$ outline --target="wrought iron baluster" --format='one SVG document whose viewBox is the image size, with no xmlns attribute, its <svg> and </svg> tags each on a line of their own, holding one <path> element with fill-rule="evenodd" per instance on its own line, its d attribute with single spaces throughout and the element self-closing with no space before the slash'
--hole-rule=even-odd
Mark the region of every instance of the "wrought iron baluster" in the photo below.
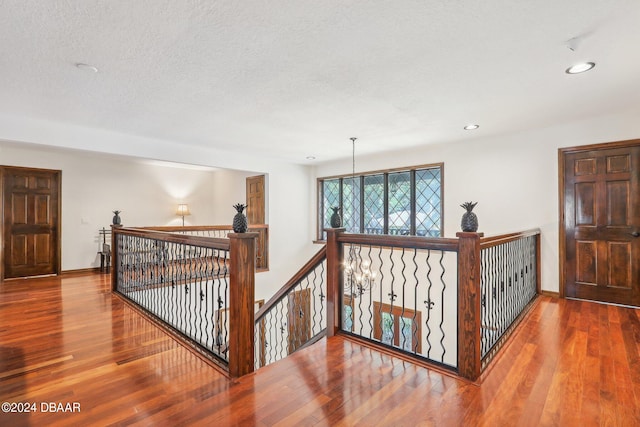
<svg viewBox="0 0 640 427">
<path fill-rule="evenodd" d="M 431 250 L 428 250 L 426 258 L 427 272 L 427 298 L 424 302 L 426 305 L 427 310 L 427 314 L 425 323 L 427 328 L 426 341 L 427 346 L 426 353 L 426 357 L 430 359 L 430 354 L 432 347 L 430 338 L 432 330 L 431 329 L 431 317 L 432 309 L 435 304 L 431 298 L 431 294 L 433 283 L 431 276 L 432 271 L 432 267 L 430 261 L 431 254 Z"/>
<path fill-rule="evenodd" d="M 446 282 L 444 281 L 444 277 L 446 269 L 443 262 L 444 258 L 444 251 L 440 251 L 441 254 L 439 262 L 441 269 L 440 281 L 442 285 L 441 298 L 441 309 L 439 329 L 440 329 L 441 333 L 440 345 L 442 349 L 441 362 L 445 363 L 446 346 L 443 343 L 445 339 L 446 334 L 443 328 L 444 321 L 445 317 L 445 300 Z"/>
<path fill-rule="evenodd" d="M 413 274 L 414 280 L 413 301 L 414 301 L 413 313 L 411 329 L 412 339 L 411 345 L 412 345 L 411 351 L 414 353 L 418 353 L 418 344 L 422 338 L 418 336 L 418 328 L 415 326 L 417 322 L 418 304 L 418 290 L 419 280 L 417 274 L 418 269 L 418 265 L 416 260 L 417 256 L 417 250 L 413 248 L 413 254 L 412 261 L 414 266 L 414 270 Z"/>
</svg>

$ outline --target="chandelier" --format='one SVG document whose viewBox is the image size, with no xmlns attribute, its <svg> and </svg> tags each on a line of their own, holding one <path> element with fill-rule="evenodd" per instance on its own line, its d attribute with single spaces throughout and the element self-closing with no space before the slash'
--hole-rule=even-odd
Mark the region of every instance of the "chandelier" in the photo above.
<svg viewBox="0 0 640 427">
<path fill-rule="evenodd" d="M 369 292 L 374 288 L 377 272 L 372 270 L 369 261 L 365 260 L 358 264 L 356 260 L 351 259 L 351 261 L 344 264 L 345 280 L 345 294 L 349 294 L 353 297 L 358 297 Z"/>
</svg>

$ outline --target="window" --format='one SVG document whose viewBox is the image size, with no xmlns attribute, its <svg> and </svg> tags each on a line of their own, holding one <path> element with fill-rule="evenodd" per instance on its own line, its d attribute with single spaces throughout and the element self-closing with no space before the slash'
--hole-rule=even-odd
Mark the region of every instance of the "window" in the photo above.
<svg viewBox="0 0 640 427">
<path fill-rule="evenodd" d="M 339 207 L 343 225 L 349 233 L 412 235 L 434 237 L 442 237 L 442 199 L 443 195 L 442 176 L 443 163 L 388 171 L 372 172 L 354 176 L 347 176 L 319 179 L 319 226 L 318 235 L 321 240 L 327 239 L 324 229 L 330 227 L 330 219 L 333 212 L 331 207 Z"/>
<path fill-rule="evenodd" d="M 346 331 L 353 332 L 353 306 L 354 302 L 351 296 L 347 295 L 343 295 L 343 325 L 342 329 Z"/>
<path fill-rule="evenodd" d="M 409 352 L 421 353 L 421 313 L 405 308 L 397 306 L 391 306 L 387 304 L 374 301 L 374 339 L 378 340 L 384 344 L 397 347 Z"/>
</svg>

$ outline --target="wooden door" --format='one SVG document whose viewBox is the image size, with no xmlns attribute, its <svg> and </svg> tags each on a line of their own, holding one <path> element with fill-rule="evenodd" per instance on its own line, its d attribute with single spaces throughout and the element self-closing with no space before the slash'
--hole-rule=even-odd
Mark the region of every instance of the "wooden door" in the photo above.
<svg viewBox="0 0 640 427">
<path fill-rule="evenodd" d="M 565 296 L 627 305 L 640 306 L 640 140 L 591 147 L 561 150 L 561 166 L 563 174 L 563 226 L 561 232 L 564 243 L 564 255 L 563 272 Z"/>
<path fill-rule="evenodd" d="M 265 224 L 265 178 L 264 174 L 259 176 L 249 177 L 246 180 L 246 193 L 247 217 L 249 225 L 261 224 Z"/>
<path fill-rule="evenodd" d="M 2 167 L 3 209 L 3 278 L 11 278 L 55 274 L 59 273 L 60 265 L 59 219 L 60 211 L 60 171 L 24 168 Z"/>
<path fill-rule="evenodd" d="M 288 296 L 288 350 L 290 354 L 305 344 L 311 337 L 310 297 L 310 289 L 304 289 L 299 291 L 293 292 Z"/>
</svg>

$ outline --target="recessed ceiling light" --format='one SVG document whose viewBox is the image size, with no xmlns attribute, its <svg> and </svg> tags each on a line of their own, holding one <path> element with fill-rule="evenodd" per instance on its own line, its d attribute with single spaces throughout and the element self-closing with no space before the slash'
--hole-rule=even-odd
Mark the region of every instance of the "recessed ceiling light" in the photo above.
<svg viewBox="0 0 640 427">
<path fill-rule="evenodd" d="M 314 156 L 307 156 L 306 159 L 309 160 L 314 160 L 317 158 Z"/>
<path fill-rule="evenodd" d="M 82 63 L 76 63 L 75 65 L 78 69 L 92 72 L 97 73 L 98 71 L 97 67 L 88 64 Z"/>
<path fill-rule="evenodd" d="M 470 124 L 466 126 L 463 128 L 466 130 L 474 130 L 479 128 L 479 125 L 475 124 Z"/>
<path fill-rule="evenodd" d="M 583 62 L 585 63 L 580 63 L 572 66 L 564 71 L 568 74 L 577 74 L 585 72 L 590 70 L 594 68 L 596 63 L 592 62 Z"/>
</svg>

